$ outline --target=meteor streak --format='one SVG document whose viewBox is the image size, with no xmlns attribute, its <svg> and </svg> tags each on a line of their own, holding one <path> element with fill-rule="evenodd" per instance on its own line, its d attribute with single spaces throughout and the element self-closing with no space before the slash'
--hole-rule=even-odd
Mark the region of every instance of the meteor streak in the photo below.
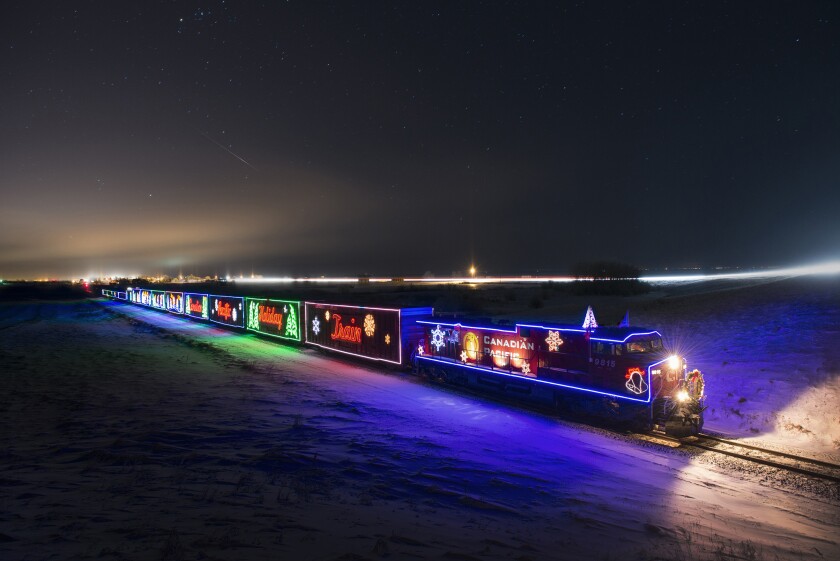
<svg viewBox="0 0 840 561">
<path fill-rule="evenodd" d="M 238 155 L 222 144 L 218 142 L 212 138 L 207 134 L 199 131 L 205 138 L 224 150 L 249 167 L 256 171 L 260 171 L 248 162 L 243 158 Z"/>
</svg>

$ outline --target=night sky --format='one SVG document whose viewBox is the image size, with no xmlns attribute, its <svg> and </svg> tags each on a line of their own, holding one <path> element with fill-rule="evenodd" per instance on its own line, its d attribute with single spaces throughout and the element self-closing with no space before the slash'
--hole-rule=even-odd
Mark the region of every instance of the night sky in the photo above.
<svg viewBox="0 0 840 561">
<path fill-rule="evenodd" d="M 85 276 L 89 273 L 323 275 L 450 275 L 473 262 L 486 274 L 558 274 L 582 260 L 616 260 L 644 267 L 777 266 L 840 257 L 840 2 L 557 2 L 340 2 L 94 2 L 5 2 L 0 30 L 0 278 Z"/>
</svg>

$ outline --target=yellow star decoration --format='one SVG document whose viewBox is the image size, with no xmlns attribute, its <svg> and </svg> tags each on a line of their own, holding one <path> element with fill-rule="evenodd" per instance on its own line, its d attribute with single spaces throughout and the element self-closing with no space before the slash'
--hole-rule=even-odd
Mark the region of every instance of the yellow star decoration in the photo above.
<svg viewBox="0 0 840 561">
<path fill-rule="evenodd" d="M 522 373 L 525 374 L 529 374 L 531 373 L 530 366 L 528 362 L 524 362 L 522 366 Z"/>
<path fill-rule="evenodd" d="M 468 355 L 466 351 L 462 351 L 460 355 L 462 362 L 466 363 L 468 358 Z"/>
<path fill-rule="evenodd" d="M 330 313 L 328 309 L 325 313 L 325 319 L 328 323 L 330 318 Z"/>
<path fill-rule="evenodd" d="M 385 338 L 385 343 L 389 345 L 391 339 L 389 334 L 386 334 L 384 340 Z"/>
<path fill-rule="evenodd" d="M 564 342 L 560 336 L 559 331 L 553 331 L 549 330 L 549 336 L 545 340 L 549 347 L 549 351 L 554 352 L 559 351 L 559 348 Z"/>
<path fill-rule="evenodd" d="M 375 329 L 375 321 L 372 314 L 367 314 L 364 319 L 364 328 L 365 334 L 369 337 L 373 336 Z"/>
</svg>

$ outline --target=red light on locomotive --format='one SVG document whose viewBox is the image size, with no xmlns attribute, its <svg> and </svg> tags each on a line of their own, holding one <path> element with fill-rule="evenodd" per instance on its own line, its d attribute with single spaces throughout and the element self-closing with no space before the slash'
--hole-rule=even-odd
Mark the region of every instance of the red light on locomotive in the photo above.
<svg viewBox="0 0 840 561">
<path fill-rule="evenodd" d="M 644 375 L 644 373 L 642 369 L 638 367 L 630 367 L 632 368 L 628 368 L 625 377 L 625 379 L 630 379 L 633 374 L 635 373 L 640 375 Z"/>
</svg>

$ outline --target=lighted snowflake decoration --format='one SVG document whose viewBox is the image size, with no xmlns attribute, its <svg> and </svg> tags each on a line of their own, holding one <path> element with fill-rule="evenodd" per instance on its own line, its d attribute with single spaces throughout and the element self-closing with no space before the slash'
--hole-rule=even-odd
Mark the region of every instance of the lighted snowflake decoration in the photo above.
<svg viewBox="0 0 840 561">
<path fill-rule="evenodd" d="M 466 363 L 468 359 L 468 355 L 466 351 L 462 351 L 460 355 L 462 362 Z"/>
<path fill-rule="evenodd" d="M 312 330 L 315 335 L 318 335 L 320 331 L 320 322 L 317 317 L 313 319 L 312 324 Z"/>
<path fill-rule="evenodd" d="M 631 371 L 625 385 L 627 389 L 637 395 L 645 393 L 648 389 L 648 385 L 642 374 L 644 373 L 637 369 Z"/>
<path fill-rule="evenodd" d="M 325 313 L 325 319 L 328 323 L 330 318 L 330 314 L 329 310 L 326 310 Z"/>
<path fill-rule="evenodd" d="M 523 362 L 522 369 L 521 368 L 522 374 L 526 375 L 531 374 L 530 366 L 528 362 Z"/>
<path fill-rule="evenodd" d="M 460 340 L 460 331 L 459 326 L 455 326 L 451 331 L 450 335 L 447 339 L 448 342 L 457 344 Z"/>
<path fill-rule="evenodd" d="M 438 352 L 445 344 L 444 337 L 445 333 L 438 324 L 435 330 L 430 331 L 431 339 L 431 344 Z"/>
<path fill-rule="evenodd" d="M 391 338 L 389 334 L 386 334 L 384 339 L 386 344 L 390 345 Z"/>
<path fill-rule="evenodd" d="M 363 326 L 365 334 L 369 337 L 373 336 L 375 329 L 375 322 L 372 314 L 367 314 L 364 319 L 364 324 Z"/>
<path fill-rule="evenodd" d="M 545 340 L 549 347 L 549 351 L 555 352 L 559 350 L 560 345 L 564 343 L 560 336 L 559 331 L 553 331 L 549 330 L 549 335 Z"/>
<path fill-rule="evenodd" d="M 424 356 L 424 349 L 422 345 L 419 345 L 417 351 L 418 354 L 422 356 L 423 354 Z"/>
</svg>

